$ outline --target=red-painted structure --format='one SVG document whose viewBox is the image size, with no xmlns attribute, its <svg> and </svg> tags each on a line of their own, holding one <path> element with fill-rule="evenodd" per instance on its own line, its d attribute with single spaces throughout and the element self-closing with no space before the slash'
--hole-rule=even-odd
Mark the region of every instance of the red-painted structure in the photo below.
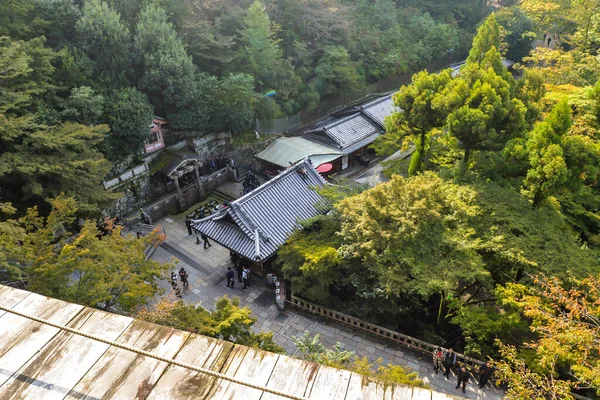
<svg viewBox="0 0 600 400">
<path fill-rule="evenodd" d="M 146 141 L 144 145 L 144 153 L 147 154 L 152 153 L 165 147 L 164 135 L 168 130 L 167 128 L 168 122 L 166 119 L 159 117 L 155 116 L 150 127 L 150 132 L 149 137 Z"/>
</svg>

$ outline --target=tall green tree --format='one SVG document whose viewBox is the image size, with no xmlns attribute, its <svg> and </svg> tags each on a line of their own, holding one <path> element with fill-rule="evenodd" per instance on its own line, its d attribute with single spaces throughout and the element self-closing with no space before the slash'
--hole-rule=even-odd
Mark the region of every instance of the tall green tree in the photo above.
<svg viewBox="0 0 600 400">
<path fill-rule="evenodd" d="M 444 126 L 446 116 L 444 111 L 431 105 L 437 94 L 443 90 L 452 79 L 449 71 L 444 71 L 438 74 L 429 74 L 426 70 L 412 76 L 411 84 L 403 87 L 393 95 L 394 105 L 398 111 L 386 119 L 386 134 L 379 138 L 375 145 L 377 150 L 383 154 L 402 148 L 407 149 L 411 142 L 416 146 L 412 154 L 408 174 L 413 175 L 422 170 L 425 157 L 430 146 L 431 136 L 438 130 Z"/>
<path fill-rule="evenodd" d="M 594 185 L 599 174 L 598 163 L 600 159 L 600 147 L 598 142 L 586 135 L 582 135 L 571 131 L 571 108 L 566 98 L 559 102 L 542 122 L 538 122 L 525 140 L 517 139 L 507 147 L 507 154 L 514 160 L 527 160 L 527 170 L 522 189 L 523 194 L 530 199 L 534 207 L 540 206 L 542 202 L 550 196 L 555 195 L 566 189 L 575 192 L 581 190 L 584 185 L 590 184 Z"/>
<path fill-rule="evenodd" d="M 105 97 L 95 92 L 92 88 L 85 86 L 71 89 L 71 94 L 67 102 L 66 107 L 61 113 L 63 117 L 87 125 L 98 124 L 103 113 L 104 113 Z"/>
<path fill-rule="evenodd" d="M 464 167 L 468 168 L 471 153 L 475 150 L 501 149 L 510 138 L 519 136 L 526 127 L 525 120 L 526 108 L 517 96 L 515 80 L 502 63 L 498 47 L 500 43 L 499 28 L 493 13 L 480 28 L 473 42 L 473 46 L 465 65 L 458 75 L 434 100 L 434 107 L 448 112 L 447 125 L 448 133 L 456 138 L 464 151 L 463 162 Z"/>
<path fill-rule="evenodd" d="M 153 116 L 153 108 L 149 103 L 147 96 L 143 93 L 134 88 L 124 88 L 113 91 L 109 96 L 107 100 L 105 109 L 104 120 L 110 127 L 110 133 L 106 140 L 106 144 L 104 153 L 108 159 L 115 161 L 121 160 L 127 156 L 139 154 L 144 142 L 148 137 L 149 133 L 149 129 Z"/>
<path fill-rule="evenodd" d="M 272 23 L 261 0 L 255 0 L 249 9 L 247 15 L 244 19 L 243 24 L 243 28 L 240 33 L 240 39 L 243 46 L 240 61 L 254 77 L 259 87 L 259 91 L 267 90 L 272 88 L 265 86 L 270 83 L 276 66 L 282 62 L 283 56 L 283 52 L 279 45 L 281 40 L 276 37 L 279 26 Z"/>
<path fill-rule="evenodd" d="M 468 220 L 479 212 L 472 202 L 475 193 L 468 188 L 447 182 L 431 172 L 406 179 L 395 175 L 390 181 L 350 198 L 344 199 L 337 205 L 342 215 L 342 224 L 340 232 L 343 242 L 338 252 L 344 257 L 359 260 L 362 265 L 367 266 L 377 278 L 377 286 L 386 293 L 398 295 L 405 293 L 412 293 L 426 298 L 434 294 L 441 294 L 441 298 L 476 280 L 486 279 L 487 273 L 473 246 L 477 243 L 472 236 L 473 232 L 468 226 Z"/>
<path fill-rule="evenodd" d="M 30 13 L 34 6 L 34 1 L 30 0 L 7 0 L 0 2 L 0 36 L 9 36 L 16 39 L 27 39 L 33 28 Z"/>
<path fill-rule="evenodd" d="M 119 195 L 105 191 L 101 182 L 111 169 L 111 165 L 103 156 L 98 149 L 109 129 L 106 125 L 89 126 L 68 122 L 54 127 L 39 125 L 20 126 L 13 136 L 1 141 L 0 160 L 0 185 L 3 189 L 3 200 L 24 204 L 43 204 L 62 193 L 75 197 L 79 203 L 81 213 L 89 215 L 97 213 Z"/>
<path fill-rule="evenodd" d="M 247 132 L 249 131 L 254 121 L 254 108 L 258 101 L 260 96 L 255 93 L 255 87 L 254 78 L 250 75 L 241 73 L 231 74 L 221 80 L 219 87 L 219 97 L 222 104 L 225 115 L 227 127 L 234 133 Z"/>
<path fill-rule="evenodd" d="M 76 46 L 76 40 L 77 30 L 73 29 L 81 17 L 81 8 L 71 0 L 47 0 L 45 1 L 35 1 L 33 12 L 35 16 L 43 21 L 41 25 L 41 32 L 47 40 L 47 45 L 57 51 L 65 47 L 71 48 Z"/>
<path fill-rule="evenodd" d="M 120 19 L 120 15 L 107 3 L 102 0 L 84 0 L 82 16 L 76 24 L 77 36 L 77 43 L 86 54 L 94 62 L 94 71 L 96 78 L 104 81 L 106 85 L 115 86 L 128 85 L 127 73 L 131 64 L 130 54 L 131 50 L 131 36 L 127 28 Z"/>
<path fill-rule="evenodd" d="M 147 94 L 151 104 L 155 107 L 156 113 L 169 117 L 170 113 L 180 112 L 187 107 L 192 107 L 188 93 L 195 91 L 197 86 L 195 79 L 196 68 L 186 50 L 184 43 L 179 37 L 172 24 L 168 22 L 167 16 L 164 10 L 154 5 L 148 5 L 140 14 L 136 28 L 134 41 L 137 63 L 138 88 Z"/>
<path fill-rule="evenodd" d="M 477 34 L 473 40 L 473 43 L 467 59 L 467 63 L 481 63 L 489 50 L 493 48 L 499 51 L 501 47 L 500 28 L 493 13 L 492 13 L 478 29 Z"/>
<path fill-rule="evenodd" d="M 364 80 L 358 71 L 358 64 L 350 59 L 350 55 L 346 49 L 340 46 L 328 46 L 324 48 L 324 53 L 315 67 L 316 85 L 322 95 L 327 95 L 339 93 L 350 93 L 364 86 Z"/>
</svg>

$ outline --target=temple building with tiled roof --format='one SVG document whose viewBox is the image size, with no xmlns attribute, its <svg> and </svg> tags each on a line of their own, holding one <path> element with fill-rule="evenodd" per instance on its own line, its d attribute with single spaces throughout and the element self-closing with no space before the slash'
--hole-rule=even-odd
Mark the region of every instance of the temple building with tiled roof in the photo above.
<svg viewBox="0 0 600 400">
<path fill-rule="evenodd" d="M 325 181 L 307 158 L 286 170 L 282 173 L 251 192 L 232 202 L 221 210 L 204 219 L 195 220 L 191 223 L 195 229 L 237 254 L 260 265 L 274 255 L 279 247 L 284 244 L 294 230 L 300 228 L 299 221 L 313 217 L 323 212 L 317 205 L 323 198 L 313 189 L 325 185 Z"/>
<path fill-rule="evenodd" d="M 359 163 L 365 163 L 368 158 L 367 151 L 370 145 L 379 137 L 385 133 L 385 118 L 396 111 L 391 94 L 368 101 L 361 105 L 347 108 L 335 113 L 329 118 L 315 125 L 302 133 L 302 137 L 309 141 L 315 142 L 339 151 L 343 154 L 332 162 L 334 172 L 342 171 Z"/>
</svg>

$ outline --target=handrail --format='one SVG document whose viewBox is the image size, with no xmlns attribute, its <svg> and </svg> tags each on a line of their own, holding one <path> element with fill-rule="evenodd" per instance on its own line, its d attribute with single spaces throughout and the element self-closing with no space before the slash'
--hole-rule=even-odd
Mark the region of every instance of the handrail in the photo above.
<svg viewBox="0 0 600 400">
<path fill-rule="evenodd" d="M 161 225 L 154 225 L 142 223 L 139 223 L 138 225 L 141 229 L 151 231 L 149 232 L 153 231 L 158 228 L 160 233 L 162 233 L 163 235 L 167 235 L 166 234 L 164 227 Z"/>
<path fill-rule="evenodd" d="M 339 323 L 352 327 L 352 328 L 362 330 L 420 352 L 430 355 L 440 346 L 432 344 L 392 330 L 359 319 L 343 313 L 310 302 L 295 296 L 292 294 L 290 300 L 286 299 L 287 302 L 299 308 L 319 315 L 334 320 Z M 460 353 L 456 353 L 457 361 L 471 367 L 479 367 L 483 362 Z"/>
</svg>

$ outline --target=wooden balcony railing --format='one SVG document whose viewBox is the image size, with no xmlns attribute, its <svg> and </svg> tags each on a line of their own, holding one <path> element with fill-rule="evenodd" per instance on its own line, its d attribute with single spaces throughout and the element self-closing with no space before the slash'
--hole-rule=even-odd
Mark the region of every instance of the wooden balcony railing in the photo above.
<svg viewBox="0 0 600 400">
<path fill-rule="evenodd" d="M 419 352 L 432 355 L 438 345 L 432 344 L 391 330 L 359 319 L 351 316 L 310 302 L 295 296 L 292 293 L 286 301 L 297 308 L 319 315 L 355 329 L 361 330 Z M 462 363 L 468 366 L 470 370 L 477 370 L 484 362 L 456 352 L 457 362 Z"/>
</svg>

